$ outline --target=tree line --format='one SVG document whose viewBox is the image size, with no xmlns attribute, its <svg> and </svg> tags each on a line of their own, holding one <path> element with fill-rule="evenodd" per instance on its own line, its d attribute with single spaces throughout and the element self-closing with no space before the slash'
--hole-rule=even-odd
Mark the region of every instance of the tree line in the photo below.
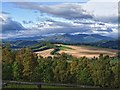
<svg viewBox="0 0 120 90">
<path fill-rule="evenodd" d="M 67 83 L 83 85 L 90 85 L 104 87 L 115 88 L 119 88 L 120 86 L 120 79 L 119 81 L 120 73 L 120 60 L 117 56 L 115 57 L 111 57 L 102 55 L 102 54 L 98 57 L 94 57 L 90 59 L 85 57 L 77 58 L 72 56 L 65 53 L 52 57 L 43 58 L 42 56 L 38 58 L 38 56 L 34 53 L 33 53 L 31 49 L 27 48 L 23 48 L 17 51 L 12 51 L 9 46 L 7 46 L 2 49 L 2 74 L 3 72 L 2 76 L 3 80 L 10 80 L 23 81 L 38 82 L 57 83 Z"/>
</svg>

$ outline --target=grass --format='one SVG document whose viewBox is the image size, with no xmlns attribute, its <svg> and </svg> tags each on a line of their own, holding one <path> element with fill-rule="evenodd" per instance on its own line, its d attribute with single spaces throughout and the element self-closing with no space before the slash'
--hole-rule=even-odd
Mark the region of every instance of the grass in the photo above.
<svg viewBox="0 0 120 90">
<path fill-rule="evenodd" d="M 58 48 L 60 48 L 60 50 L 71 49 L 73 49 L 64 45 L 62 45 Z"/>
<path fill-rule="evenodd" d="M 51 53 L 52 55 L 59 54 L 58 52 L 61 50 L 69 49 L 73 49 L 72 48 L 62 45 L 58 46 L 56 46 L 58 47 L 54 49 Z"/>
<path fill-rule="evenodd" d="M 14 84 L 10 84 L 4 87 L 5 88 L 39 88 L 35 85 L 22 85 Z"/>
<path fill-rule="evenodd" d="M 9 85 L 4 87 L 4 88 L 1 89 L 4 90 L 102 90 L 100 88 L 96 89 L 98 88 L 81 88 L 71 87 L 57 86 L 49 86 L 41 85 L 43 86 L 39 89 L 36 85 L 23 85 L 13 84 L 9 84 Z M 105 88 L 105 90 L 106 90 L 106 89 Z"/>
<path fill-rule="evenodd" d="M 8 85 L 3 88 L 7 88 L 5 89 L 10 88 L 26 88 L 37 89 L 38 88 L 37 85 L 24 85 L 12 84 L 8 84 Z M 50 86 L 42 85 L 41 89 L 42 88 L 67 88 L 69 87 L 59 86 Z"/>
</svg>

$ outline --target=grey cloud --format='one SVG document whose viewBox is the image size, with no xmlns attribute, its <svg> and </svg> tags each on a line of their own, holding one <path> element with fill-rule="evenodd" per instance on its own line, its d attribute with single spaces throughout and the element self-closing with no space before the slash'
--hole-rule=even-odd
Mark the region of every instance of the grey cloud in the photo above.
<svg viewBox="0 0 120 90">
<path fill-rule="evenodd" d="M 76 25 L 70 23 L 60 22 L 52 20 L 47 20 L 53 23 L 48 24 L 50 23 L 44 22 L 37 24 L 38 28 L 42 28 L 41 31 L 42 32 L 43 31 L 44 32 L 45 30 L 45 33 L 72 33 L 77 32 L 88 33 L 86 32 L 91 33 L 93 32 L 93 28 L 94 30 L 95 28 L 85 24 L 79 25 L 76 26 Z M 96 26 L 96 31 L 101 32 L 110 32 L 114 31 L 110 28 L 106 28 L 106 30 L 101 29 L 103 28 L 97 27 Z M 44 28 L 47 24 L 48 25 L 56 28 L 49 28 L 51 29 L 47 28 L 48 29 Z M 103 25 L 105 24 L 99 23 Z M 57 26 L 59 27 L 61 28 L 57 28 Z"/>
<path fill-rule="evenodd" d="M 28 22 L 26 21 L 21 21 L 25 24 L 28 24 Z"/>
<path fill-rule="evenodd" d="M 64 27 L 62 28 L 58 28 L 51 30 L 53 29 L 49 30 L 49 32 L 44 33 L 46 34 L 59 33 L 73 33 L 78 32 L 83 33 L 87 32 L 88 33 L 92 33 L 92 31 L 88 29 L 85 29 L 76 27 L 72 28 L 74 27 L 70 28 L 68 27 Z"/>
<path fill-rule="evenodd" d="M 63 22 L 58 22 L 53 20 L 52 24 L 50 24 L 46 22 L 45 22 L 38 24 L 38 26 L 34 28 L 30 29 L 24 30 L 19 31 L 16 35 L 18 36 L 16 37 L 26 37 L 24 36 L 28 37 L 35 36 L 40 35 L 38 36 L 43 35 L 57 33 L 74 33 L 78 32 L 82 34 L 87 34 L 85 33 L 89 34 L 94 33 L 93 30 L 94 28 L 91 27 L 87 25 L 82 24 L 84 25 L 77 26 L 67 23 L 66 24 Z M 96 28 L 96 31 L 100 34 L 105 34 L 105 32 L 112 32 L 112 29 L 108 28 L 105 30 L 99 29 L 101 28 Z M 59 28 L 60 27 L 50 28 L 44 28 L 46 24 L 48 25 L 52 25 L 53 27 L 56 26 L 62 26 Z"/>
<path fill-rule="evenodd" d="M 28 23 L 35 23 L 32 21 L 28 21 Z"/>
<path fill-rule="evenodd" d="M 57 22 L 51 19 L 47 19 L 46 21 L 51 22 Z"/>
<path fill-rule="evenodd" d="M 48 25 L 52 26 L 56 26 L 69 27 L 73 27 L 73 25 L 68 23 L 63 22 L 59 22 L 55 21 L 57 22 L 54 21 L 54 23 Z"/>
<path fill-rule="evenodd" d="M 80 4 L 69 4 L 71 3 L 61 4 L 49 6 L 38 5 L 33 3 L 23 2 L 18 2 L 20 3 L 15 3 L 17 7 L 21 8 L 30 9 L 37 10 L 41 12 L 50 14 L 56 16 L 68 19 L 86 19 L 90 18 L 90 19 L 94 17 L 87 12 L 88 11 L 83 10 Z"/>
<path fill-rule="evenodd" d="M 92 29 L 90 27 L 82 25 L 83 26 L 75 26 L 69 23 L 60 22 L 52 20 L 49 20 L 53 23 L 48 23 L 47 21 L 45 22 L 40 23 L 36 25 L 38 27 L 33 27 L 32 29 L 24 30 L 21 32 L 24 36 L 28 35 L 29 36 L 34 36 L 38 35 L 39 32 L 39 35 L 43 35 L 55 33 L 73 33 L 77 32 L 86 33 L 92 33 Z M 51 28 L 48 27 L 47 29 L 46 25 L 49 26 L 53 27 Z"/>
<path fill-rule="evenodd" d="M 92 18 L 92 16 L 84 10 L 82 9 L 80 5 L 76 4 L 60 4 L 62 5 L 57 5 L 49 7 L 49 9 L 46 9 L 47 12 L 52 14 L 58 16 L 68 19 L 85 19 Z"/>
<path fill-rule="evenodd" d="M 99 17 L 99 15 L 95 16 L 97 15 L 93 16 L 95 15 L 89 13 L 87 9 L 88 9 L 90 8 L 85 9 L 85 7 L 83 10 L 83 8 L 80 4 L 76 3 L 64 3 L 56 5 L 47 5 L 49 6 L 45 5 L 40 5 L 36 3 L 24 2 L 18 2 L 14 4 L 17 6 L 15 7 L 27 9 L 31 9 L 37 11 L 39 11 L 43 13 L 47 13 L 55 16 L 64 18 L 69 19 L 93 19 L 108 23 L 118 23 L 118 16 L 115 15 L 111 16 L 112 15 L 108 16 L 104 16 L 103 14 L 103 17 Z M 118 10 L 120 11 L 119 8 Z"/>
<path fill-rule="evenodd" d="M 36 27 L 35 29 L 34 27 L 32 31 L 35 32 L 37 31 L 36 35 L 37 34 L 38 34 L 39 31 L 39 34 L 44 35 L 45 34 L 60 33 L 73 33 L 77 32 L 84 33 L 93 33 L 93 31 L 94 27 L 91 27 L 87 25 L 82 24 L 84 25 L 77 25 L 77 26 L 73 24 L 61 22 L 54 21 L 50 20 L 51 21 L 53 22 L 49 24 L 46 22 L 37 24 L 38 28 Z M 102 29 L 98 27 L 97 29 L 96 27 L 96 31 L 100 32 L 98 33 L 112 32 L 112 29 L 108 28 L 106 30 L 102 30 Z M 56 28 L 45 28 L 44 29 L 45 25 L 47 25 L 55 27 Z M 60 28 L 58 27 L 55 26 L 60 26 Z M 38 29 L 39 28 L 41 29 Z"/>
<path fill-rule="evenodd" d="M 97 23 L 100 25 L 104 26 L 106 24 L 102 23 Z"/>
<path fill-rule="evenodd" d="M 4 22 L 4 20 L 1 16 L 0 18 L 0 22 Z"/>
<path fill-rule="evenodd" d="M 102 17 L 95 17 L 95 19 L 106 23 L 118 23 L 118 16 L 109 16 L 105 17 L 106 16 Z"/>
<path fill-rule="evenodd" d="M 3 11 L 0 13 L 1 14 L 0 21 L 0 25 L 2 28 L 2 34 L 5 34 L 9 33 L 7 34 L 11 33 L 15 34 L 17 32 L 21 30 L 26 29 L 22 26 L 23 25 L 18 22 L 13 20 L 12 19 L 9 15 L 10 13 Z"/>
<path fill-rule="evenodd" d="M 34 13 L 38 13 L 38 11 L 34 11 Z"/>
<path fill-rule="evenodd" d="M 44 21 L 46 22 L 42 22 L 38 24 L 35 24 L 39 27 L 45 27 L 43 26 L 48 25 L 54 27 L 58 26 L 63 27 L 73 27 L 73 25 L 69 23 L 62 22 L 58 21 L 55 21 L 51 19 L 47 19 L 47 20 Z M 51 22 L 52 23 L 47 23 L 47 22 Z"/>
<path fill-rule="evenodd" d="M 33 21 L 21 21 L 25 24 L 29 24 L 34 23 Z"/>
<path fill-rule="evenodd" d="M 5 14 L 10 14 L 10 13 L 3 11 L 0 13 Z"/>
<path fill-rule="evenodd" d="M 19 31 L 25 29 L 19 22 L 13 21 L 12 19 L 8 19 L 4 21 L 2 25 L 2 31 L 3 35 L 5 33 L 14 33 Z"/>
<path fill-rule="evenodd" d="M 85 22 L 78 21 L 74 21 L 74 23 L 79 24 L 83 24 L 87 25 L 94 24 L 94 22 L 87 22 L 83 21 Z"/>
<path fill-rule="evenodd" d="M 92 30 L 89 28 L 84 28 L 80 27 L 82 28 L 78 27 L 64 27 L 60 28 L 53 28 L 49 29 L 51 28 L 46 28 L 43 30 L 44 29 L 40 29 L 36 30 L 38 29 L 33 29 L 28 32 L 32 31 L 32 35 L 38 35 L 39 32 L 39 35 L 43 35 L 55 33 L 73 33 L 77 32 L 86 33 L 84 32 L 88 33 L 92 33 Z"/>
<path fill-rule="evenodd" d="M 107 30 L 103 30 L 98 28 L 96 31 L 103 32 L 112 32 L 114 31 L 110 28 L 105 29 Z"/>
</svg>

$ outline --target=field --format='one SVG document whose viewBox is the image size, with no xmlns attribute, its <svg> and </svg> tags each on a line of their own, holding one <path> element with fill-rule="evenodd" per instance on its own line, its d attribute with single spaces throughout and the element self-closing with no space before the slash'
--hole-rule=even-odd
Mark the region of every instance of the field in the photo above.
<svg viewBox="0 0 120 90">
<path fill-rule="evenodd" d="M 108 56 L 112 57 L 116 55 L 118 51 L 117 50 L 102 48 L 100 48 L 88 46 L 81 46 L 83 45 L 79 46 L 71 45 L 55 44 L 58 46 L 60 46 L 60 51 L 58 51 L 59 54 L 64 53 L 68 53 L 66 54 L 72 55 L 78 58 L 81 57 L 85 56 L 89 58 L 91 58 L 95 56 L 96 57 L 97 57 L 101 54 L 106 55 L 110 55 Z M 47 50 L 34 52 L 38 54 L 38 56 L 48 57 L 49 56 L 54 56 L 50 54 L 53 49 L 47 49 Z"/>
<path fill-rule="evenodd" d="M 50 54 L 54 49 L 47 49 L 49 50 L 40 51 L 34 52 L 37 53 L 38 56 L 46 57 L 50 56 L 54 56 Z"/>
</svg>

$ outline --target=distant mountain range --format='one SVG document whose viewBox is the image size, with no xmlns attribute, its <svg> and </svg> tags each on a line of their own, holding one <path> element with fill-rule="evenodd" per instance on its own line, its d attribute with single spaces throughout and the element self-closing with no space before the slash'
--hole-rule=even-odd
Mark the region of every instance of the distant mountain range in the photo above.
<svg viewBox="0 0 120 90">
<path fill-rule="evenodd" d="M 56 35 L 41 36 L 21 38 L 17 38 L 13 39 L 3 40 L 2 44 L 3 46 L 7 43 L 10 43 L 11 44 L 11 48 L 17 49 L 18 48 L 29 47 L 33 46 L 37 44 L 40 44 L 42 42 L 60 43 L 67 44 L 72 44 L 83 45 L 87 45 L 101 47 L 105 48 L 118 49 L 120 50 L 120 40 L 109 37 L 104 36 L 96 34 L 79 34 L 73 35 L 69 34 L 65 34 L 59 35 L 61 34 L 54 34 Z"/>
<path fill-rule="evenodd" d="M 78 34 L 74 35 L 68 34 L 64 34 L 62 35 L 58 35 L 48 36 L 43 38 L 43 41 L 55 42 L 64 43 L 71 43 L 69 44 L 74 43 L 90 43 L 102 41 L 104 40 L 105 41 L 113 40 L 113 38 L 104 36 L 97 34 Z"/>
<path fill-rule="evenodd" d="M 27 37 L 15 38 L 11 38 L 4 40 L 7 41 L 14 41 L 21 40 L 25 40 L 34 41 L 32 40 L 39 41 L 46 41 L 51 42 L 66 43 L 71 43 L 69 44 L 74 43 L 92 43 L 101 41 L 105 41 L 114 40 L 114 39 L 110 37 L 104 36 L 97 34 L 77 34 L 73 35 L 69 34 L 61 34 L 63 35 L 59 34 L 54 34 L 56 35 L 41 36 Z"/>
<path fill-rule="evenodd" d="M 120 50 L 120 40 L 114 40 L 112 41 L 102 41 L 94 43 L 89 44 L 92 46 L 95 46 L 105 48 L 117 49 Z"/>
<path fill-rule="evenodd" d="M 78 43 L 74 45 L 85 45 L 99 47 L 105 48 L 116 49 L 120 50 L 120 46 L 119 48 L 120 44 L 120 40 L 115 40 L 111 41 L 101 41 L 93 43 L 86 43 L 88 44 L 84 43 Z M 23 40 L 18 40 L 16 41 L 2 42 L 3 47 L 5 45 L 7 44 L 5 43 L 10 43 L 11 44 L 11 48 L 13 49 L 17 49 L 25 47 L 33 47 L 37 45 L 42 45 L 40 44 L 45 42 L 34 41 L 33 39 L 33 41 Z M 67 43 L 62 43 L 65 44 Z M 71 44 L 72 44 L 72 43 L 71 42 Z M 73 42 L 73 44 L 74 44 L 74 43 Z"/>
</svg>

